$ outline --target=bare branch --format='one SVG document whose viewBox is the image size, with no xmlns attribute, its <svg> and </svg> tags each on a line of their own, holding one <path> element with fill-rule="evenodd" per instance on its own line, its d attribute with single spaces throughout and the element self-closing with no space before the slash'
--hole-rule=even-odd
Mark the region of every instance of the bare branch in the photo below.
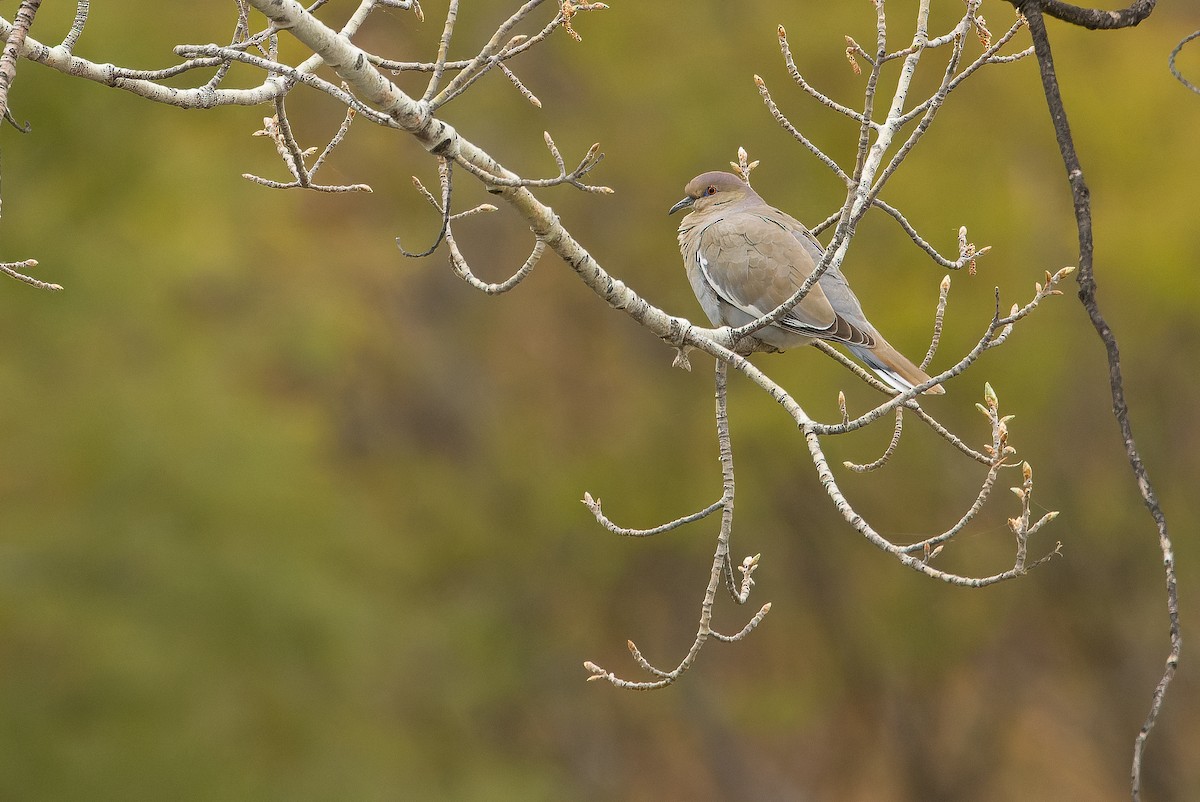
<svg viewBox="0 0 1200 802">
<path fill-rule="evenodd" d="M 15 16 L 13 26 L 9 29 L 0 59 L 0 117 L 9 116 L 8 94 L 16 75 L 16 62 L 39 6 L 41 0 L 22 0 Z"/>
<path fill-rule="evenodd" d="M 272 101 L 286 93 L 294 83 L 300 83 L 323 92 L 348 106 L 377 124 L 391 126 L 396 125 L 388 116 L 366 105 L 347 90 L 312 74 L 267 58 L 260 57 L 234 48 L 225 48 L 214 45 L 191 46 L 185 45 L 174 48 L 182 56 L 206 58 L 219 58 L 246 63 L 287 79 L 281 82 L 281 78 L 269 78 L 263 87 L 276 87 L 275 91 L 268 93 L 261 102 Z M 214 90 L 218 93 L 231 93 L 251 92 L 256 90 Z M 125 71 L 118 71 L 118 75 L 125 76 Z"/>
<path fill-rule="evenodd" d="M 481 213 L 496 211 L 496 207 L 490 204 L 483 204 L 459 213 L 448 213 L 450 206 L 450 163 L 439 159 L 439 178 L 442 189 L 442 201 L 437 200 L 423 185 L 416 176 L 412 179 L 418 190 L 441 215 L 442 225 L 438 238 L 432 247 L 419 254 L 410 253 L 401 248 L 402 253 L 410 257 L 427 256 L 434 252 L 443 238 L 447 243 L 451 265 L 456 275 L 478 290 L 488 295 L 498 295 L 509 291 L 519 284 L 528 276 L 544 254 L 545 242 L 540 239 L 536 240 L 532 252 L 519 269 L 508 279 L 499 283 L 490 283 L 477 278 L 460 250 L 453 232 L 452 222 Z"/>
<path fill-rule="evenodd" d="M 86 25 L 89 11 L 89 0 L 77 0 L 77 6 L 76 13 L 71 26 L 68 32 L 60 46 L 67 54 L 70 54 L 82 33 Z"/>
<path fill-rule="evenodd" d="M 450 0 L 448 7 L 445 23 L 431 77 L 421 101 L 427 105 L 436 93 L 445 69 L 448 51 L 458 13 L 458 0 Z"/>
<path fill-rule="evenodd" d="M 410 258 L 420 258 L 431 255 L 438 247 L 446 236 L 450 226 L 452 191 L 452 164 L 444 159 L 439 159 L 439 174 L 441 189 L 441 198 L 440 202 L 429 193 L 415 175 L 412 179 L 416 187 L 435 208 L 439 210 L 441 218 L 441 226 L 432 245 L 420 252 L 409 252 L 400 243 L 399 238 L 395 239 L 397 246 L 403 255 Z"/>
<path fill-rule="evenodd" d="M 1196 31 L 1182 39 L 1172 50 L 1169 56 L 1168 62 L 1171 73 L 1179 82 L 1192 91 L 1200 94 L 1200 87 L 1185 78 L 1176 66 L 1176 61 L 1179 54 L 1188 43 L 1200 37 L 1200 31 Z"/>
<path fill-rule="evenodd" d="M 943 278 L 939 288 L 939 297 L 934 318 L 934 326 L 929 347 L 920 365 L 922 370 L 927 369 L 935 355 L 940 342 L 948 299 L 948 295 L 951 284 L 950 276 L 948 275 Z"/>
<path fill-rule="evenodd" d="M 894 556 L 904 565 L 926 575 L 951 584 L 967 587 L 982 587 L 1018 577 L 1059 551 L 1059 547 L 1042 559 L 1031 565 L 1027 564 L 1023 551 L 1019 548 L 1013 567 L 1005 571 L 986 577 L 966 577 L 933 568 L 928 562 L 910 556 L 909 549 L 925 551 L 927 545 L 943 542 L 962 528 L 959 524 L 953 527 L 945 538 L 936 538 L 909 546 L 895 545 L 877 533 L 852 507 L 842 494 L 823 454 L 815 432 L 808 428 L 804 434 L 824 488 L 847 522 L 874 545 Z M 997 397 L 989 386 L 985 386 L 986 407 L 979 405 L 991 422 L 993 432 L 992 445 L 987 447 L 993 461 L 992 472 L 1002 466 L 1013 451 L 1007 444 L 1007 418 L 999 416 Z M 980 495 L 985 497 L 995 479 L 990 471 Z M 981 505 L 978 497 L 973 509 Z M 969 511 L 966 520 L 973 514 Z"/>
<path fill-rule="evenodd" d="M 948 269 L 957 270 L 969 266 L 972 274 L 975 270 L 975 260 L 992 250 L 990 246 L 979 248 L 966 240 L 966 227 L 959 227 L 959 253 L 957 259 L 951 260 L 943 256 L 929 243 L 923 238 L 899 210 L 879 198 L 874 198 L 874 204 L 898 222 L 907 235 L 940 266 Z"/>
<path fill-rule="evenodd" d="M 326 158 L 343 139 L 355 115 L 354 108 L 349 108 L 338 131 L 318 157 L 311 168 L 305 167 L 304 160 L 315 152 L 315 147 L 302 151 L 292 131 L 286 110 L 283 96 L 275 99 L 276 113 L 274 117 L 263 119 L 264 128 L 252 135 L 270 137 L 286 167 L 295 179 L 291 182 L 278 182 L 247 173 L 242 174 L 244 178 L 264 186 L 281 189 L 299 188 L 332 193 L 359 191 L 372 192 L 371 186 L 365 184 L 321 185 L 313 183 L 313 178 Z"/>
<path fill-rule="evenodd" d="M 945 84 L 945 93 L 939 101 L 936 93 L 925 101 L 917 105 L 901 119 L 905 123 L 925 113 L 934 102 L 944 102 L 945 97 L 953 91 L 964 81 L 986 64 L 1012 63 L 1032 54 L 1032 48 L 1007 56 L 998 56 L 997 53 L 1007 45 L 1026 24 L 1024 17 L 1019 17 L 999 39 L 987 46 L 982 54 Z"/>
<path fill-rule="evenodd" d="M 795 64 L 788 41 L 785 28 L 781 24 L 777 30 L 780 47 L 788 73 L 800 88 L 820 103 L 860 124 L 866 123 L 870 124 L 869 118 L 855 110 L 840 104 L 818 91 L 807 82 Z M 874 66 L 873 60 L 847 36 L 847 41 L 865 58 Z M 761 78 L 755 82 L 760 84 L 761 89 Z"/>
<path fill-rule="evenodd" d="M 538 108 L 542 107 L 541 102 L 504 63 L 502 62 L 497 66 L 522 95 L 534 106 Z"/>
<path fill-rule="evenodd" d="M 543 256 L 546 246 L 544 241 L 540 239 L 536 240 L 533 250 L 519 269 L 503 282 L 495 283 L 484 282 L 476 277 L 460 250 L 451 228 L 447 227 L 446 238 L 453 270 L 461 278 L 476 289 L 488 295 L 498 295 L 512 290 L 528 276 Z M 485 205 L 470 211 L 453 215 L 451 219 L 471 214 L 478 210 L 492 210 L 496 208 Z"/>
<path fill-rule="evenodd" d="M 59 291 L 63 289 L 61 285 L 53 283 L 44 282 L 22 273 L 19 269 L 26 270 L 36 267 L 39 263 L 33 259 L 28 259 L 20 262 L 0 263 L 0 271 L 15 279 L 40 289 Z"/>
<path fill-rule="evenodd" d="M 762 98 L 768 109 L 777 122 L 802 145 L 834 172 L 834 173 L 844 184 L 849 185 L 852 180 L 836 162 L 822 151 L 795 127 L 780 110 L 772 98 L 763 79 L 755 74 L 754 80 Z M 818 227 L 817 232 L 823 229 Z"/>
<path fill-rule="evenodd" d="M 1055 0 L 1038 0 L 1037 4 L 1039 12 L 1071 24 L 1094 30 L 1111 30 L 1139 25 L 1153 12 L 1157 0 L 1135 0 L 1126 8 L 1116 11 L 1086 8 Z M 1026 4 L 1021 3 L 1022 12 L 1025 13 Z"/>
<path fill-rule="evenodd" d="M 862 464 L 847 460 L 843 462 L 843 466 L 855 472 L 864 473 L 876 470 L 886 464 L 898 446 L 903 430 L 903 408 L 897 407 L 895 411 L 896 419 L 891 440 L 880 457 L 869 463 Z M 845 409 L 843 405 L 843 413 L 845 416 Z"/>
<path fill-rule="evenodd" d="M 729 562 L 729 544 L 732 531 L 735 480 L 727 411 L 727 363 L 717 359 L 715 380 L 716 418 L 719 456 L 722 468 L 722 499 L 705 511 L 689 517 L 695 520 L 721 508 L 722 516 L 712 566 L 701 609 L 700 623 L 694 641 L 685 656 L 675 668 L 668 671 L 657 668 L 645 659 L 632 641 L 627 643 L 636 663 L 645 671 L 659 679 L 642 682 L 625 680 L 590 661 L 583 664 L 592 675 L 589 680 L 603 679 L 618 687 L 639 690 L 648 690 L 664 687 L 674 682 L 692 666 L 709 637 L 728 642 L 741 640 L 759 624 L 772 607 L 769 603 L 763 606 L 740 631 L 732 635 L 716 633 L 711 627 L 712 610 L 719 584 L 723 575 L 732 597 L 739 605 L 748 601 L 753 582 L 752 574 L 759 564 L 760 555 L 749 556 L 738 566 L 743 578 L 738 582 L 734 580 Z M 592 501 L 590 495 L 585 497 L 585 502 L 600 521 L 599 503 Z M 679 521 L 664 526 L 673 528 Z"/>
<path fill-rule="evenodd" d="M 1014 2 L 1028 21 L 1040 70 L 1041 80 L 1073 199 L 1080 252 L 1078 281 L 1079 297 L 1106 352 L 1114 417 L 1120 430 L 1130 468 L 1143 502 L 1155 524 L 1163 566 L 1170 645 L 1163 673 L 1154 691 L 1146 718 L 1134 742 L 1130 780 L 1132 800 L 1140 799 L 1142 762 L 1145 745 L 1155 725 L 1167 691 L 1179 664 L 1182 642 L 1174 551 L 1165 516 L 1133 435 L 1124 388 L 1119 349 L 1115 334 L 1099 307 L 1093 263 L 1093 242 L 1090 194 L 1076 149 L 1058 82 L 1042 11 L 1086 27 L 1118 27 L 1137 24 L 1154 9 L 1154 0 L 1140 0 L 1121 12 L 1098 12 L 1078 9 L 1052 0 Z M 1067 18 L 1079 11 L 1083 19 Z"/>
<path fill-rule="evenodd" d="M 431 114 L 461 94 L 478 79 L 495 67 L 504 59 L 506 50 L 514 42 L 504 42 L 514 28 L 529 16 L 532 11 L 542 4 L 543 0 L 528 0 L 503 23 L 498 27 L 491 38 L 474 58 L 469 61 L 443 90 L 422 101 L 422 105 Z M 570 26 L 570 19 L 577 12 L 604 9 L 608 7 L 602 3 L 576 4 L 566 0 L 561 0 L 559 12 L 554 19 L 535 39 L 543 38 L 556 28 L 562 25 L 577 40 L 578 36 Z M 433 69 L 437 72 L 436 61 Z M 448 22 L 448 27 L 452 27 L 452 23 Z"/>
<path fill-rule="evenodd" d="M 413 10 L 419 22 L 424 20 L 424 15 L 418 0 L 375 0 L 375 5 L 382 7 L 388 7 L 406 10 Z"/>
<path fill-rule="evenodd" d="M 710 632 L 711 637 L 724 642 L 735 642 L 743 639 L 752 632 L 771 610 L 772 604 L 769 602 L 762 606 L 759 610 L 743 627 L 740 631 L 732 635 L 726 635 L 714 630 Z M 749 573 L 744 565 L 738 568 Z"/>
<path fill-rule="evenodd" d="M 811 428 L 814 433 L 822 435 L 843 434 L 866 426 L 897 407 L 912 402 L 925 386 L 944 382 L 964 372 L 975 363 L 981 354 L 1002 344 L 1006 339 L 1014 324 L 1031 314 L 1047 298 L 1062 294 L 1058 287 L 1064 279 L 1074 272 L 1074 267 L 1064 267 L 1054 274 L 1046 273 L 1046 284 L 1036 283 L 1034 297 L 1022 307 L 1014 305 L 1007 316 L 1001 316 L 999 312 L 999 297 L 997 291 L 997 311 L 974 347 L 954 365 L 931 378 L 929 382 L 892 397 L 869 412 L 846 423 L 832 424 L 818 424 L 806 418 L 796 421 L 800 425 Z M 813 343 L 824 350 L 833 351 L 832 347 L 818 340 Z M 871 377 L 859 368 L 863 378 Z"/>
<path fill-rule="evenodd" d="M 609 531 L 625 537 L 646 537 L 673 531 L 687 524 L 704 518 L 721 508 L 724 504 L 724 500 L 719 500 L 699 511 L 649 529 L 632 529 L 619 526 L 602 513 L 600 499 L 592 497 L 590 493 L 585 493 L 582 501 L 600 524 Z"/>
<path fill-rule="evenodd" d="M 586 192 L 605 194 L 612 194 L 614 190 L 605 186 L 584 184 L 581 180 L 603 160 L 604 154 L 599 151 L 600 143 L 594 143 L 582 159 L 576 168 L 568 172 L 563 158 L 549 133 L 544 131 L 544 140 L 559 170 L 559 174 L 555 177 L 543 179 L 532 179 L 500 177 L 465 160 L 458 162 L 468 171 L 488 184 L 497 187 L 511 187 L 542 188 L 567 184 L 571 185 Z"/>
</svg>

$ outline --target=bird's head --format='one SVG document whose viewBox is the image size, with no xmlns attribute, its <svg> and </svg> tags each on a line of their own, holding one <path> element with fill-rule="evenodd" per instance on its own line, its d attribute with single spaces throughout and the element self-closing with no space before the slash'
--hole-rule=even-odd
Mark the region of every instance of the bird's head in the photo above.
<svg viewBox="0 0 1200 802">
<path fill-rule="evenodd" d="M 702 212 L 708 209 L 732 204 L 755 195 L 749 185 L 739 177 L 731 173 L 720 171 L 705 172 L 691 180 L 685 188 L 686 196 L 669 210 L 670 215 L 686 207 L 695 212 Z"/>
</svg>

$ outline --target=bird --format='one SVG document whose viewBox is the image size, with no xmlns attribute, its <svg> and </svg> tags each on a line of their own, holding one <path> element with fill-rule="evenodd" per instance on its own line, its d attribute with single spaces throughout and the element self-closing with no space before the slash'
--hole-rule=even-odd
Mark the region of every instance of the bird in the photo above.
<svg viewBox="0 0 1200 802">
<path fill-rule="evenodd" d="M 769 204 L 743 179 L 729 172 L 713 171 L 696 176 L 685 186 L 685 197 L 671 207 L 669 215 L 689 208 L 678 229 L 678 240 L 689 281 L 700 304 L 713 326 L 739 327 L 772 312 L 802 286 L 825 254 L 819 241 L 801 222 Z M 780 351 L 811 343 L 817 339 L 841 343 L 893 389 L 901 393 L 930 380 L 930 376 L 886 341 L 868 319 L 841 271 L 830 267 L 797 305 L 777 322 L 754 332 L 752 336 L 772 350 Z M 940 383 L 923 390 L 928 394 L 945 393 Z"/>
</svg>

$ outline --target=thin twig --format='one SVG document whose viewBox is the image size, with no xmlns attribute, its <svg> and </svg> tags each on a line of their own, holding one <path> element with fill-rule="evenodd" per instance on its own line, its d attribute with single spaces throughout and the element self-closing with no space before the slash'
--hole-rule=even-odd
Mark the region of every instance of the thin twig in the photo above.
<svg viewBox="0 0 1200 802">
<path fill-rule="evenodd" d="M 723 507 L 725 501 L 721 499 L 701 510 L 649 529 L 637 529 L 622 527 L 616 524 L 602 512 L 600 499 L 592 497 L 590 493 L 585 493 L 582 501 L 600 524 L 606 529 L 612 533 L 627 537 L 646 537 L 673 531 L 685 525 L 702 519 Z"/>
<path fill-rule="evenodd" d="M 636 690 L 650 690 L 664 687 L 675 682 L 692 666 L 709 637 L 726 642 L 741 640 L 754 629 L 771 609 L 770 603 L 764 605 L 739 632 L 732 635 L 721 634 L 711 628 L 712 610 L 723 574 L 732 597 L 740 605 L 747 601 L 754 582 L 752 576 L 759 563 L 760 555 L 749 556 L 738 566 L 743 578 L 738 582 L 733 579 L 729 563 L 729 544 L 733 525 L 734 477 L 732 448 L 729 433 L 727 405 L 727 363 L 717 359 L 715 380 L 716 417 L 719 456 L 722 469 L 722 499 L 702 514 L 708 514 L 718 508 L 722 510 L 721 522 L 709 580 L 701 607 L 700 623 L 693 642 L 685 656 L 675 668 L 668 671 L 656 667 L 646 659 L 631 640 L 626 643 L 639 668 L 659 679 L 640 682 L 626 680 L 590 661 L 583 664 L 591 674 L 588 680 L 605 680 L 618 687 Z M 593 513 L 599 518 L 597 501 Z"/>
<path fill-rule="evenodd" d="M 413 180 L 419 191 L 423 192 L 427 197 L 441 213 L 441 225 L 432 245 L 420 252 L 411 252 L 405 249 L 400 243 L 399 238 L 395 239 L 397 246 L 403 255 L 410 258 L 421 258 L 431 255 L 438 247 L 445 237 L 450 224 L 452 191 L 452 162 L 439 158 L 439 174 L 441 189 L 441 200 L 439 204 L 414 175 Z"/>
<path fill-rule="evenodd" d="M 421 101 L 426 105 L 433 98 L 437 91 L 445 69 L 448 51 L 458 13 L 458 0 L 450 0 L 448 7 L 445 23 L 431 77 Z"/>
<path fill-rule="evenodd" d="M 38 262 L 32 258 L 20 262 L 0 263 L 0 271 L 17 280 L 40 289 L 59 291 L 63 289 L 61 285 L 38 280 L 19 271 L 18 268 L 27 270 L 37 266 Z"/>
<path fill-rule="evenodd" d="M 927 369 L 936 353 L 941 338 L 951 282 L 950 276 L 948 275 L 943 278 L 939 288 L 939 299 L 935 310 L 934 325 L 929 348 L 919 366 L 923 370 Z"/>
<path fill-rule="evenodd" d="M 1200 30 L 1199 30 L 1183 38 L 1172 50 L 1169 56 L 1168 62 L 1169 68 L 1173 76 L 1182 84 L 1193 92 L 1200 93 L 1200 87 L 1185 78 L 1176 65 L 1177 57 L 1186 45 L 1200 36 Z"/>
<path fill-rule="evenodd" d="M 568 184 L 586 192 L 602 194 L 612 194 L 613 190 L 607 186 L 586 184 L 580 180 L 600 164 L 605 154 L 599 150 L 599 143 L 594 143 L 581 160 L 577 167 L 570 171 L 566 169 L 564 160 L 549 132 L 544 132 L 544 140 L 559 170 L 559 175 L 550 178 L 540 179 L 530 179 L 502 177 L 479 167 L 467 160 L 459 160 L 459 164 L 471 173 L 493 187 L 506 187 L 543 188 Z"/>
<path fill-rule="evenodd" d="M 877 470 L 886 464 L 897 448 L 903 431 L 903 408 L 897 407 L 895 411 L 895 423 L 891 440 L 880 457 L 869 463 L 857 463 L 848 460 L 843 462 L 844 467 L 859 473 L 871 472 Z"/>
</svg>

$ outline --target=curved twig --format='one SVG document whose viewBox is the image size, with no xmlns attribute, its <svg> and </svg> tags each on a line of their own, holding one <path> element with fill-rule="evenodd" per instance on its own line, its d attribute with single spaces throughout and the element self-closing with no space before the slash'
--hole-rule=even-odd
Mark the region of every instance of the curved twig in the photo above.
<svg viewBox="0 0 1200 802">
<path fill-rule="evenodd" d="M 452 227 L 447 227 L 446 239 L 449 250 L 452 268 L 457 275 L 476 289 L 487 295 L 497 295 L 505 293 L 513 289 L 527 277 L 543 256 L 545 249 L 545 242 L 538 238 L 530 254 L 520 268 L 503 282 L 494 283 L 484 282 L 475 275 L 459 248 L 452 232 Z M 454 215 L 452 220 L 460 215 Z"/>
<path fill-rule="evenodd" d="M 414 184 L 441 213 L 441 225 L 433 243 L 426 250 L 419 252 L 410 252 L 401 245 L 398 236 L 396 240 L 397 246 L 403 255 L 410 258 L 421 258 L 431 255 L 438 247 L 445 238 L 450 225 L 452 189 L 452 163 L 445 159 L 439 158 L 439 173 L 442 195 L 440 203 L 428 192 L 415 176 L 413 178 Z"/>
<path fill-rule="evenodd" d="M 862 473 L 871 472 L 877 470 L 886 464 L 896 450 L 903 432 L 903 408 L 897 407 L 895 411 L 895 422 L 891 440 L 880 457 L 869 463 L 857 463 L 848 460 L 843 462 L 843 466 L 855 472 Z"/>
<path fill-rule="evenodd" d="M 710 511 L 721 508 L 722 517 L 709 580 L 701 607 L 700 623 L 692 645 L 678 665 L 669 671 L 657 668 L 646 659 L 631 640 L 626 643 L 636 663 L 645 671 L 658 679 L 651 681 L 638 682 L 626 680 L 590 661 L 585 662 L 583 667 L 591 673 L 587 680 L 605 680 L 618 687 L 636 690 L 652 690 L 672 684 L 692 666 L 709 637 L 728 642 L 742 639 L 752 631 L 771 609 L 770 603 L 765 604 L 740 631 L 732 635 L 722 635 L 711 628 L 712 609 L 722 577 L 726 575 L 732 597 L 739 605 L 747 601 L 754 582 L 752 576 L 759 563 L 759 555 L 745 558 L 739 567 L 743 579 L 735 586 L 729 564 L 729 544 L 732 531 L 734 490 L 734 472 L 727 411 L 727 383 L 728 363 L 717 359 L 715 377 L 716 420 L 719 456 L 722 468 L 722 498 Z M 598 501 L 594 513 L 598 515 Z"/>
<path fill-rule="evenodd" d="M 1172 50 L 1169 56 L 1168 62 L 1169 68 L 1172 74 L 1180 83 L 1193 92 L 1200 93 L 1200 87 L 1193 83 L 1183 76 L 1176 66 L 1176 61 L 1179 54 L 1188 43 L 1200 37 L 1200 30 L 1199 30 L 1183 38 Z"/>
<path fill-rule="evenodd" d="M 685 525 L 702 519 L 723 507 L 725 501 L 721 499 L 701 510 L 649 529 L 637 529 L 622 527 L 616 524 L 602 512 L 600 499 L 592 497 L 590 493 L 585 493 L 582 501 L 600 524 L 610 532 L 626 537 L 647 537 L 672 531 Z"/>
<path fill-rule="evenodd" d="M 966 240 L 966 227 L 960 227 L 959 246 L 959 254 L 957 259 L 951 260 L 943 256 L 919 234 L 900 211 L 876 196 L 873 200 L 874 205 L 884 211 L 896 221 L 915 244 L 923 250 L 939 265 L 947 269 L 956 270 L 969 266 L 973 273 L 976 260 L 990 251 L 991 245 L 979 248 Z"/>
</svg>

